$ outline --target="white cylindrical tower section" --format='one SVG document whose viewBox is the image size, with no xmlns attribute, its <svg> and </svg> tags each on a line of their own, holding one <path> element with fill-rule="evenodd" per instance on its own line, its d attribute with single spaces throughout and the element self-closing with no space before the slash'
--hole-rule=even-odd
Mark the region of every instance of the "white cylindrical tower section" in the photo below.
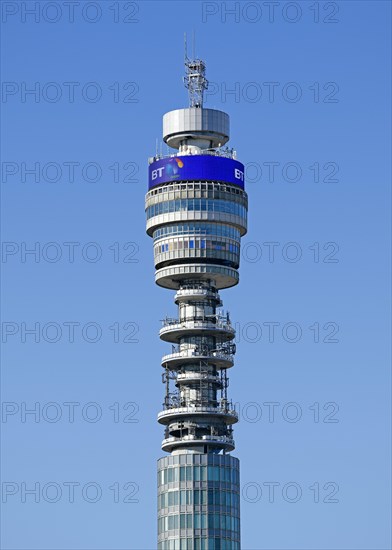
<svg viewBox="0 0 392 550">
<path fill-rule="evenodd" d="M 179 109 L 168 112 L 163 117 L 163 139 L 171 148 L 184 150 L 188 146 L 203 149 L 217 148 L 226 144 L 229 139 L 229 114 L 219 110 L 190 107 L 192 108 Z"/>
</svg>

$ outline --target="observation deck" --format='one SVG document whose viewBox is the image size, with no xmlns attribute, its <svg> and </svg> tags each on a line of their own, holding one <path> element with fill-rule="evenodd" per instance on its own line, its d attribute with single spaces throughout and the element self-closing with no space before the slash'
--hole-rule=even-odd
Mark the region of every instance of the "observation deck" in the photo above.
<svg viewBox="0 0 392 550">
<path fill-rule="evenodd" d="M 230 131 L 229 115 L 223 111 L 212 109 L 202 109 L 195 107 L 188 107 L 190 108 L 179 109 L 171 111 L 165 114 L 163 118 L 163 139 L 166 144 L 173 148 L 178 149 L 183 145 L 191 141 L 206 148 L 215 148 L 220 147 L 226 143 L 229 139 Z"/>
<path fill-rule="evenodd" d="M 195 405 L 195 406 L 176 407 L 168 408 L 158 413 L 158 423 L 166 425 L 175 420 L 180 419 L 185 416 L 188 418 L 208 418 L 212 417 L 216 419 L 222 420 L 229 425 L 238 422 L 238 413 L 233 409 L 229 409 L 228 407 L 208 406 Z"/>
<path fill-rule="evenodd" d="M 192 350 L 187 350 L 165 355 L 162 358 L 162 366 L 166 366 L 170 369 L 175 369 L 182 365 L 195 364 L 202 362 L 212 364 L 221 369 L 226 369 L 232 367 L 234 363 L 234 355 L 225 353 L 213 351 L 202 354 L 200 353 L 196 353 Z"/>
<path fill-rule="evenodd" d="M 191 320 L 187 321 L 180 321 L 176 319 L 166 319 L 164 322 L 164 326 L 160 329 L 159 334 L 160 338 L 164 341 L 174 343 L 179 342 L 180 338 L 186 336 L 198 336 L 209 335 L 226 339 L 227 340 L 231 340 L 235 338 L 235 329 L 228 323 L 219 321 L 215 323 L 211 321 L 195 321 Z"/>
<path fill-rule="evenodd" d="M 177 448 L 179 443 L 186 450 L 188 447 L 203 446 L 207 444 L 210 447 L 215 447 L 219 449 L 223 449 L 227 452 L 233 451 L 235 448 L 235 443 L 233 437 L 223 436 L 206 435 L 199 437 L 191 435 L 180 437 L 171 437 L 167 438 L 162 441 L 162 451 L 171 452 Z"/>
</svg>

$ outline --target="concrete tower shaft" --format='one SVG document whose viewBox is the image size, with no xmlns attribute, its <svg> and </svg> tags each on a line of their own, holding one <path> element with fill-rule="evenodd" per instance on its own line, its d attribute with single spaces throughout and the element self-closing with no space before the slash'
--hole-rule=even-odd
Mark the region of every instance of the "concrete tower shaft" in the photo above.
<svg viewBox="0 0 392 550">
<path fill-rule="evenodd" d="M 237 412 L 228 397 L 228 369 L 234 365 L 235 333 L 228 312 L 222 312 L 219 290 L 238 284 L 241 237 L 246 233 L 248 200 L 244 187 L 244 166 L 237 160 L 235 151 L 223 147 L 229 139 L 229 116 L 222 111 L 203 108 L 203 92 L 207 85 L 204 61 L 186 59 L 186 85 L 189 91 L 190 107 L 171 111 L 163 116 L 163 141 L 178 151 L 168 156 L 156 156 L 149 159 L 149 190 L 146 196 L 147 232 L 154 240 L 155 282 L 164 288 L 176 290 L 174 299 L 178 312 L 177 318 L 165 318 L 159 334 L 162 340 L 171 344 L 171 352 L 163 356 L 162 362 L 165 393 L 162 411 L 158 415 L 158 422 L 164 426 L 162 449 L 171 455 L 158 460 L 158 550 L 240 550 L 239 495 L 239 461 L 228 453 L 234 450 L 233 426 L 238 420 Z"/>
</svg>

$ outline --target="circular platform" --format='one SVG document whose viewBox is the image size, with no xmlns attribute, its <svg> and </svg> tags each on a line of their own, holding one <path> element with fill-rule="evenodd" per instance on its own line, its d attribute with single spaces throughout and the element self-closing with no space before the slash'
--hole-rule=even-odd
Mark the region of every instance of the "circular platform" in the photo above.
<svg viewBox="0 0 392 550">
<path fill-rule="evenodd" d="M 225 144 L 229 139 L 229 131 L 230 123 L 228 114 L 222 111 L 213 109 L 203 109 L 192 107 L 188 108 L 174 110 L 167 113 L 163 116 L 163 140 L 171 147 L 175 149 L 179 149 L 180 145 L 186 141 L 203 142 L 207 148 L 217 148 Z"/>
<path fill-rule="evenodd" d="M 160 269 L 155 272 L 155 280 L 158 285 L 165 288 L 177 290 L 181 287 L 181 282 L 191 277 L 200 281 L 214 279 L 217 290 L 228 288 L 236 285 L 239 281 L 239 276 L 238 271 L 232 268 L 214 264 L 198 264 L 183 264 L 165 267 Z"/>
</svg>

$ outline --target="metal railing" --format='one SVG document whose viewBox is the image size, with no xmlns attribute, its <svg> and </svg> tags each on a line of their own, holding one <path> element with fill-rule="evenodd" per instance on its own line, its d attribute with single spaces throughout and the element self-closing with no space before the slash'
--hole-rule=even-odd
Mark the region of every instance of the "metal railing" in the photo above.
<svg viewBox="0 0 392 550">
<path fill-rule="evenodd" d="M 228 404 L 225 406 L 202 406 L 198 405 L 192 406 L 172 406 L 163 404 L 164 410 L 158 413 L 158 418 L 165 416 L 168 414 L 183 413 L 204 413 L 202 412 L 213 414 L 226 414 L 238 418 L 238 413 L 233 407 Z"/>
<path fill-rule="evenodd" d="M 209 318 L 195 320 L 192 318 L 188 318 L 181 320 L 167 317 L 162 320 L 163 328 L 175 327 L 177 326 L 180 328 L 197 328 L 199 325 L 202 329 L 207 325 L 212 328 L 223 328 L 231 332 L 235 332 L 235 330 L 232 326 L 231 323 L 226 320 L 225 321 L 226 317 L 221 318 L 217 317 L 213 320 Z"/>
<path fill-rule="evenodd" d="M 208 288 L 201 286 L 196 286 L 191 285 L 187 286 L 182 286 L 177 292 L 176 296 L 180 297 L 192 295 L 196 295 L 205 296 L 206 298 L 211 297 L 215 298 L 216 300 L 220 300 L 219 296 L 218 291 Z M 202 235 L 206 234 L 204 230 L 196 230 L 192 232 L 197 235 L 199 234 Z"/>
<path fill-rule="evenodd" d="M 202 155 L 217 156 L 226 158 L 235 159 L 236 157 L 236 151 L 232 148 L 228 148 L 214 149 L 200 149 L 197 153 L 191 154 L 171 153 L 164 154 L 158 153 L 152 158 L 152 162 L 167 158 L 172 158 L 180 156 L 189 156 Z"/>
<path fill-rule="evenodd" d="M 175 437 L 173 436 L 165 438 L 162 442 L 162 444 L 168 444 L 173 442 L 190 441 L 209 441 L 234 445 L 234 440 L 232 437 L 226 436 L 208 435 L 204 435 L 199 437 L 194 435 L 186 435 L 182 437 Z"/>
<path fill-rule="evenodd" d="M 182 382 L 185 381 L 199 381 L 210 382 L 218 385 L 222 385 L 221 379 L 218 372 L 214 374 L 214 373 L 210 372 L 207 370 L 200 370 L 202 371 L 181 372 L 177 374 L 176 381 Z"/>
<path fill-rule="evenodd" d="M 221 352 L 198 352 L 194 350 L 184 350 L 182 351 L 164 355 L 162 358 L 162 362 L 164 362 L 178 359 L 195 358 L 210 358 L 227 361 L 234 362 L 234 357 L 232 354 Z"/>
</svg>

